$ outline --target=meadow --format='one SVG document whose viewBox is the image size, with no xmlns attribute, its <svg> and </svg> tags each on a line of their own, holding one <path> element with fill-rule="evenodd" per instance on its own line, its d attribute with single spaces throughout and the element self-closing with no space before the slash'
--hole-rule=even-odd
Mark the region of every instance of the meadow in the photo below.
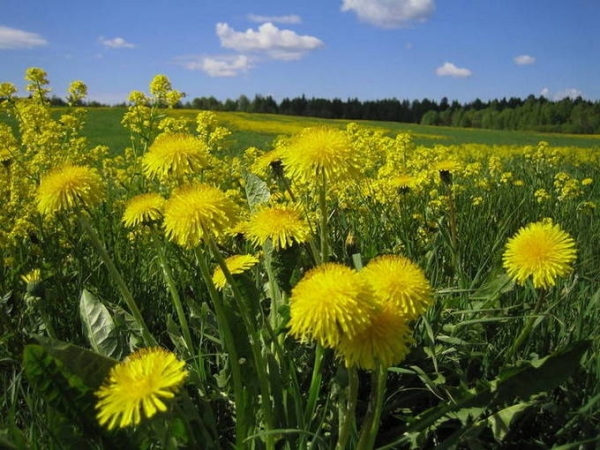
<svg viewBox="0 0 600 450">
<path fill-rule="evenodd" d="M 454 129 L 392 123 L 335 121 L 293 117 L 171 109 L 182 97 L 163 74 L 154 77 L 147 93 L 131 92 L 128 108 L 78 108 L 88 89 L 81 81 L 71 84 L 68 108 L 50 108 L 46 72 L 34 68 L 25 72 L 30 98 L 18 97 L 14 86 L 0 82 L 0 189 L 4 203 L 0 215 L 0 383 L 0 447 L 20 449 L 115 448 L 300 449 L 597 448 L 600 441 L 600 235 L 598 221 L 600 152 L 597 137 Z"/>
</svg>

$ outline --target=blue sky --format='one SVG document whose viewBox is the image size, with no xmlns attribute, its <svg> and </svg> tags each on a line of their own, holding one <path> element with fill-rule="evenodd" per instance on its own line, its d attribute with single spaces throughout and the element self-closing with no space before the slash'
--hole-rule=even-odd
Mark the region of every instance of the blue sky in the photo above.
<svg viewBox="0 0 600 450">
<path fill-rule="evenodd" d="M 173 0 L 0 0 L 0 82 L 13 82 L 23 93 L 23 74 L 28 67 L 40 67 L 48 72 L 53 94 L 64 98 L 69 82 L 82 79 L 89 87 L 89 98 L 109 103 L 124 102 L 132 89 L 147 92 L 149 82 L 155 74 L 167 74 L 175 89 L 185 92 L 188 98 L 213 95 L 220 100 L 247 95 L 271 95 L 277 100 L 298 96 L 369 100 L 388 98 L 439 100 L 444 97 L 462 102 L 542 94 L 551 99 L 578 95 L 591 100 L 600 100 L 600 1 L 594 0 Z"/>
</svg>

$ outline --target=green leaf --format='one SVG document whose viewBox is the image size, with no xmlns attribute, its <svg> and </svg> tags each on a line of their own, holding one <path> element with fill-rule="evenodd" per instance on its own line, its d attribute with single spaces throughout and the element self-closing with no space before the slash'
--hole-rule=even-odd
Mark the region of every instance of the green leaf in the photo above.
<svg viewBox="0 0 600 450">
<path fill-rule="evenodd" d="M 97 352 L 105 356 L 119 358 L 124 354 L 123 347 L 117 328 L 109 311 L 100 301 L 97 297 L 87 290 L 83 290 L 80 300 L 80 315 L 83 325 L 85 334 L 92 348 Z"/>
<path fill-rule="evenodd" d="M 515 420 L 533 404 L 529 402 L 522 402 L 503 409 L 494 414 L 490 415 L 487 419 L 487 422 L 491 429 L 497 441 L 502 441 L 508 433 L 513 422 Z"/>
<path fill-rule="evenodd" d="M 245 184 L 245 190 L 248 203 L 251 212 L 254 212 L 259 205 L 267 202 L 270 197 L 270 192 L 267 184 L 257 176 L 251 173 L 247 172 L 244 174 Z"/>
</svg>

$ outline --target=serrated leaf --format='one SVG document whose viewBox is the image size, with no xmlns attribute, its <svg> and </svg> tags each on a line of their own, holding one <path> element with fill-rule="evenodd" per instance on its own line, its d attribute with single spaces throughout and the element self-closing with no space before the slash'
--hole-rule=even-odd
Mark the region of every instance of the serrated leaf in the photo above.
<svg viewBox="0 0 600 450">
<path fill-rule="evenodd" d="M 80 299 L 80 315 L 83 325 L 85 334 L 91 346 L 96 352 L 105 356 L 120 358 L 123 353 L 123 347 L 113 319 L 109 311 L 100 301 L 97 297 L 87 290 L 84 289 Z"/>
</svg>

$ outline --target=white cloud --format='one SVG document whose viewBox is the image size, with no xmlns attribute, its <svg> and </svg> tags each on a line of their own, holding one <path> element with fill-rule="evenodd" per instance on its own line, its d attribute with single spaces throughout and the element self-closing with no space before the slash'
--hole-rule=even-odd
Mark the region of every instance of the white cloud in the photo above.
<svg viewBox="0 0 600 450">
<path fill-rule="evenodd" d="M 566 98 L 575 99 L 578 97 L 582 97 L 584 96 L 582 91 L 578 89 L 574 88 L 569 88 L 553 93 L 551 92 L 549 88 L 545 87 L 541 90 L 540 95 L 553 100 L 558 101 Z"/>
<path fill-rule="evenodd" d="M 515 64 L 520 65 L 531 65 L 535 63 L 536 59 L 535 57 L 529 55 L 523 54 L 525 55 L 520 55 L 515 57 L 513 60 Z"/>
<path fill-rule="evenodd" d="M 290 30 L 281 30 L 269 22 L 259 26 L 258 30 L 249 29 L 244 32 L 238 32 L 225 23 L 218 23 L 216 26 L 216 33 L 220 40 L 223 47 L 233 49 L 239 52 L 256 52 L 265 54 L 274 59 L 287 60 L 294 60 L 299 59 L 308 52 L 317 49 L 323 45 L 322 41 L 316 37 L 304 35 L 299 35 Z"/>
<path fill-rule="evenodd" d="M 194 70 L 200 70 L 212 77 L 232 77 L 237 75 L 242 72 L 245 72 L 252 67 L 250 60 L 246 55 L 235 55 L 233 56 L 211 56 L 192 58 L 186 58 L 189 60 L 183 64 L 187 69 Z"/>
<path fill-rule="evenodd" d="M 540 95 L 547 98 L 549 97 L 550 92 L 549 88 L 545 87 L 540 91 Z"/>
<path fill-rule="evenodd" d="M 103 37 L 99 37 L 99 42 L 104 46 L 108 48 L 118 49 L 121 48 L 133 48 L 136 46 L 133 44 L 128 42 L 124 39 L 120 37 L 116 37 L 112 39 L 104 39 Z"/>
<path fill-rule="evenodd" d="M 433 14 L 435 8 L 435 4 L 434 0 L 343 0 L 341 11 L 354 11 L 360 20 L 382 28 L 394 28 L 405 27 L 414 21 L 423 21 Z"/>
<path fill-rule="evenodd" d="M 460 68 L 449 62 L 445 62 L 444 64 L 436 69 L 436 74 L 439 76 L 448 76 L 458 78 L 465 78 L 471 76 L 472 72 L 468 69 L 464 68 Z"/>
<path fill-rule="evenodd" d="M 48 42 L 42 37 L 39 34 L 4 26 L 0 26 L 0 49 L 28 49 L 33 47 L 46 45 Z"/>
<path fill-rule="evenodd" d="M 248 19 L 253 22 L 262 23 L 269 22 L 274 23 L 297 24 L 302 22 L 301 16 L 295 15 L 271 16 L 258 15 L 254 14 L 248 14 Z"/>
</svg>

